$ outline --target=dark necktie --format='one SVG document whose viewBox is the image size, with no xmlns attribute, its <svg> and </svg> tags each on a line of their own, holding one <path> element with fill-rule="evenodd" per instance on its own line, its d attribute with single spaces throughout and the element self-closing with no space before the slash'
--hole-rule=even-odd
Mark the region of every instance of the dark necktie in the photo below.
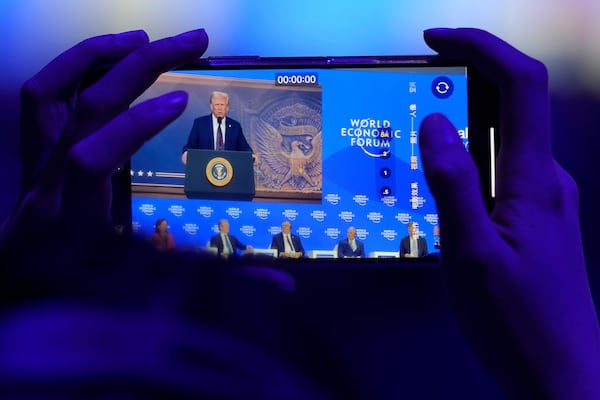
<svg viewBox="0 0 600 400">
<path fill-rule="evenodd" d="M 221 151 L 224 149 L 223 137 L 221 127 L 221 118 L 220 118 L 216 121 L 218 122 L 217 137 L 217 143 L 216 150 Z"/>
<path fill-rule="evenodd" d="M 291 251 L 294 252 L 295 252 L 294 246 L 293 245 L 290 239 L 290 236 L 286 235 L 286 239 L 290 248 Z"/>
</svg>

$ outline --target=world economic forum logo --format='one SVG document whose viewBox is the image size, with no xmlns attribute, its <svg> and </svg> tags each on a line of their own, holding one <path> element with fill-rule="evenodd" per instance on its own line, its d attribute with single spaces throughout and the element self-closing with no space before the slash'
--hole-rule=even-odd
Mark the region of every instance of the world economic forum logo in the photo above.
<svg viewBox="0 0 600 400">
<path fill-rule="evenodd" d="M 411 219 L 411 217 L 409 213 L 398 213 L 394 218 L 403 224 L 408 224 L 408 223 Z"/>
<path fill-rule="evenodd" d="M 255 232 L 256 232 L 256 228 L 252 225 L 243 225 L 240 229 L 241 233 L 248 237 L 253 237 Z"/>
<path fill-rule="evenodd" d="M 438 214 L 426 214 L 424 218 L 424 220 L 432 225 L 438 225 L 439 221 Z"/>
<path fill-rule="evenodd" d="M 353 212 L 349 211 L 343 211 L 338 214 L 338 216 L 345 222 L 352 222 L 355 216 L 355 215 Z"/>
<path fill-rule="evenodd" d="M 291 221 L 297 220 L 296 219 L 298 215 L 298 211 L 293 209 L 287 209 L 283 211 L 282 214 L 285 218 Z"/>
<path fill-rule="evenodd" d="M 383 217 L 382 213 L 372 211 L 367 214 L 367 218 L 374 223 L 380 223 Z"/>
<path fill-rule="evenodd" d="M 197 224 L 193 223 L 187 223 L 183 225 L 183 230 L 190 235 L 194 236 L 197 235 L 199 228 L 199 227 Z"/>
<path fill-rule="evenodd" d="M 266 208 L 257 208 L 254 212 L 254 213 L 259 219 L 263 220 L 267 220 L 270 215 L 270 210 Z"/>
<path fill-rule="evenodd" d="M 353 201 L 354 199 L 355 203 L 361 206 L 365 206 L 369 200 L 369 198 L 367 195 L 361 194 L 355 194 L 357 195 L 353 196 Z"/>
<path fill-rule="evenodd" d="M 171 205 L 168 209 L 169 212 L 171 212 L 171 214 L 177 217 L 181 217 L 184 213 L 185 212 L 185 208 L 183 206 L 179 205 Z"/>
<path fill-rule="evenodd" d="M 299 227 L 297 231 L 299 236 L 306 239 L 311 237 L 312 231 L 310 227 Z"/>
<path fill-rule="evenodd" d="M 391 196 L 385 196 L 381 198 L 381 201 L 386 205 L 389 207 L 393 207 L 395 206 L 397 202 L 397 198 L 395 196 Z"/>
<path fill-rule="evenodd" d="M 326 201 L 333 205 L 338 205 L 341 199 L 341 198 L 339 194 L 331 193 L 333 194 L 328 194 L 324 197 Z"/>
<path fill-rule="evenodd" d="M 383 230 L 381 233 L 382 236 L 389 241 L 395 241 L 398 234 L 395 230 L 391 230 L 385 229 L 387 230 Z"/>
<path fill-rule="evenodd" d="M 268 231 L 271 235 L 275 235 L 281 233 L 281 227 L 279 226 L 272 226 L 268 228 Z"/>
<path fill-rule="evenodd" d="M 201 215 L 206 218 L 210 218 L 213 214 L 214 213 L 214 209 L 212 207 L 208 206 L 200 206 L 197 210 L 197 212 Z"/>
<path fill-rule="evenodd" d="M 332 239 L 337 239 L 340 237 L 341 231 L 337 228 L 330 227 L 332 228 L 327 228 L 325 231 L 326 236 L 327 236 Z"/>
<path fill-rule="evenodd" d="M 226 214 L 230 216 L 231 218 L 236 219 L 240 218 L 242 211 L 239 207 L 230 207 L 226 210 Z"/>
<path fill-rule="evenodd" d="M 151 216 L 155 214 L 156 208 L 154 204 L 142 204 L 139 208 L 140 211 L 144 214 L 148 216 Z"/>
<path fill-rule="evenodd" d="M 350 146 L 356 146 L 362 149 L 365 155 L 372 157 L 389 157 L 391 144 L 392 139 L 401 139 L 401 130 L 394 127 L 391 121 L 386 119 L 360 118 L 350 118 L 346 127 L 341 127 L 340 134 L 343 137 L 348 137 Z"/>
<path fill-rule="evenodd" d="M 324 218 L 328 215 L 322 210 L 313 210 L 310 214 L 315 220 L 319 222 L 322 222 L 326 219 Z"/>
<path fill-rule="evenodd" d="M 356 231 L 356 236 L 361 240 L 366 240 L 369 234 L 368 230 L 363 228 L 357 228 Z"/>
</svg>

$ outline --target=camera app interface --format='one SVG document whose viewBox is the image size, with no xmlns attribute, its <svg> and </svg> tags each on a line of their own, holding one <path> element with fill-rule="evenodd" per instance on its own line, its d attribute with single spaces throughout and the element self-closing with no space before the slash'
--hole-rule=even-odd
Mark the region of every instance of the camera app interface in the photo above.
<svg viewBox="0 0 600 400">
<path fill-rule="evenodd" d="M 424 117 L 433 112 L 443 112 L 453 123 L 468 148 L 467 76 L 465 67 L 377 68 L 203 70 L 170 72 L 163 75 L 138 101 L 145 100 L 173 90 L 186 90 L 189 94 L 189 102 L 184 114 L 141 148 L 131 161 L 133 232 L 145 237 L 154 233 L 157 220 L 165 219 L 178 248 L 203 249 L 219 230 L 219 221 L 227 219 L 230 232 L 242 242 L 258 250 L 269 248 L 274 234 L 280 234 L 284 220 L 291 224 L 291 232 L 300 237 L 307 257 L 336 257 L 334 250 L 352 226 L 357 240 L 364 244 L 365 258 L 398 257 L 402 238 L 410 235 L 420 237 L 428 255 L 439 249 L 439 232 L 436 205 L 425 180 L 419 150 L 419 126 Z M 253 181 L 252 197 L 237 199 L 218 195 L 223 186 L 239 184 L 240 174 L 226 157 L 214 157 L 208 166 L 191 172 L 208 181 L 210 196 L 190 195 L 185 188 L 189 167 L 182 158 L 184 152 L 200 147 L 199 126 L 213 114 L 211 126 L 225 131 L 220 143 L 210 135 L 209 143 L 202 144 L 207 151 L 248 152 L 253 155 L 244 168 L 251 171 L 244 179 Z M 216 102 L 210 98 L 215 93 L 227 96 Z"/>
</svg>

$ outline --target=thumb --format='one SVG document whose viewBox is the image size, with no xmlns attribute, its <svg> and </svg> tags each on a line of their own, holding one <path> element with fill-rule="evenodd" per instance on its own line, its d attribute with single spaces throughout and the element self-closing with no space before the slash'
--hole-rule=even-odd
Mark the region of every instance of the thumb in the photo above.
<svg viewBox="0 0 600 400">
<path fill-rule="evenodd" d="M 492 234 L 492 225 L 484 203 L 477 169 L 474 161 L 467 151 L 454 126 L 443 114 L 435 113 L 426 117 L 421 124 L 419 141 L 422 160 L 426 179 L 437 204 L 440 220 L 440 227 L 444 254 L 455 251 L 461 254 L 471 248 L 477 248 L 477 243 L 482 243 L 482 235 Z"/>
</svg>

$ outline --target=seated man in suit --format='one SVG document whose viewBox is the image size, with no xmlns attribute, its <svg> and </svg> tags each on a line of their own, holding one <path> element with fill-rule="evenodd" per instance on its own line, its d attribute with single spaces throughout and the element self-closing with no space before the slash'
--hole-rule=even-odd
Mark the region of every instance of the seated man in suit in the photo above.
<svg viewBox="0 0 600 400">
<path fill-rule="evenodd" d="M 304 249 L 299 237 L 291 233 L 291 223 L 286 220 L 281 225 L 282 230 L 281 233 L 274 235 L 270 247 L 273 249 L 277 249 L 279 257 L 290 258 L 301 258 L 304 254 Z"/>
<path fill-rule="evenodd" d="M 221 219 L 218 223 L 219 233 L 213 236 L 210 241 L 210 246 L 217 248 L 217 254 L 226 258 L 236 254 L 237 249 L 244 250 L 252 250 L 252 246 L 243 244 L 233 235 L 229 234 L 229 222 L 225 219 Z"/>
<path fill-rule="evenodd" d="M 340 258 L 365 257 L 364 247 L 363 243 L 356 239 L 356 228 L 351 226 L 347 231 L 347 237 L 339 242 L 337 248 L 337 257 Z"/>
<path fill-rule="evenodd" d="M 415 257 L 424 257 L 428 255 L 427 241 L 424 238 L 419 236 L 419 226 L 417 222 L 412 222 L 412 221 L 408 223 L 408 236 L 404 237 L 401 241 L 400 248 L 400 257 L 408 257 L 406 258 Z"/>
<path fill-rule="evenodd" d="M 195 119 L 186 144 L 183 148 L 182 159 L 183 164 L 187 164 L 187 149 L 193 149 L 218 150 L 244 151 L 252 151 L 244 136 L 240 122 L 226 116 L 229 109 L 229 96 L 226 92 L 213 91 L 210 97 L 210 104 L 211 114 L 204 116 Z"/>
</svg>

